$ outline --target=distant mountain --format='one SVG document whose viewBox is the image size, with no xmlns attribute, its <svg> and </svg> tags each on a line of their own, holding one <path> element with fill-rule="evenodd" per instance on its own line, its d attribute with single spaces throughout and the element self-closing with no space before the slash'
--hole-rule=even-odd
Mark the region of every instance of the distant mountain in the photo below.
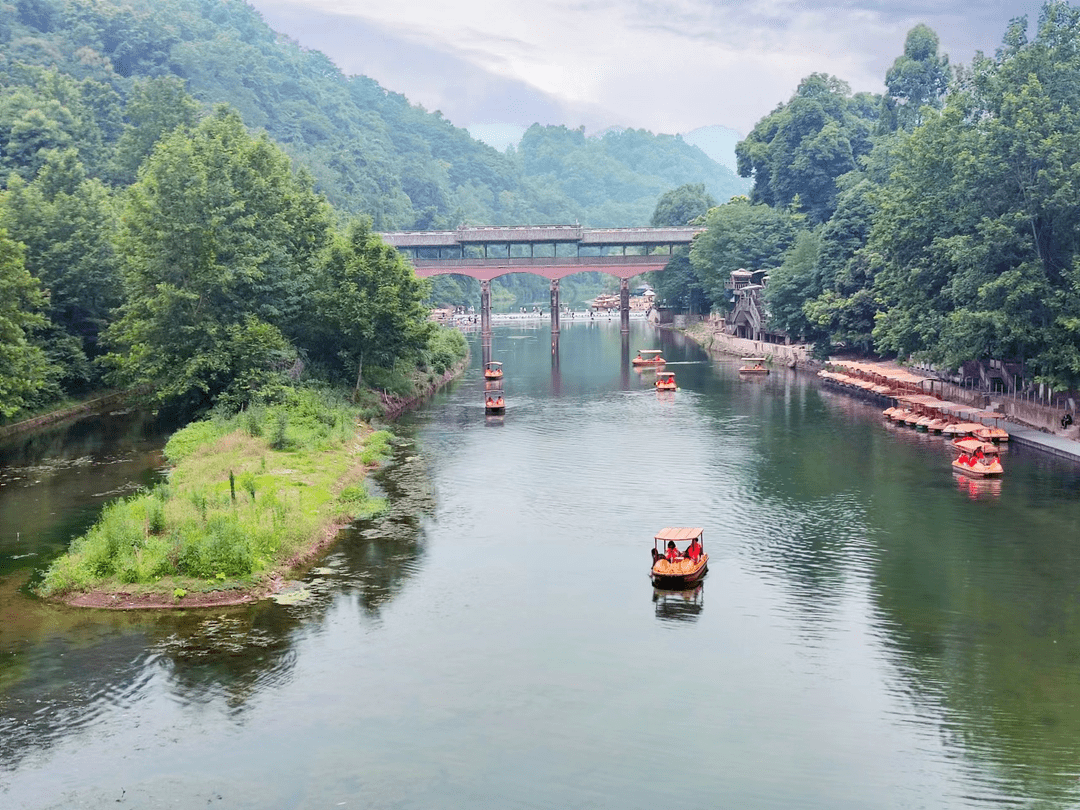
<svg viewBox="0 0 1080 810">
<path fill-rule="evenodd" d="M 40 141 L 75 144 L 88 171 L 117 186 L 130 181 L 132 172 L 108 174 L 109 151 L 136 119 L 127 109 L 128 102 L 148 78 L 179 77 L 204 108 L 225 102 L 238 110 L 249 127 L 264 130 L 313 176 L 318 188 L 343 212 L 370 214 L 377 230 L 453 227 L 459 224 L 571 223 L 595 226 L 646 225 L 661 193 L 686 183 L 703 183 L 718 200 L 741 192 L 743 184 L 731 171 L 678 137 L 628 130 L 591 138 L 564 127 L 532 127 L 515 147 L 500 151 L 364 76 L 345 76 L 323 53 L 306 49 L 271 29 L 255 10 L 239 0 L 22 0 L 0 4 L 0 183 L 6 158 L 25 149 L 28 127 L 42 126 Z M 77 84 L 82 113 L 61 92 L 49 75 L 63 76 Z M 494 141 L 498 132 L 479 133 Z"/>
<path fill-rule="evenodd" d="M 713 125 L 698 128 L 682 135 L 684 141 L 699 148 L 714 161 L 728 168 L 733 172 L 737 172 L 735 153 L 736 144 L 745 137 L 739 133 L 723 126 Z"/>
</svg>

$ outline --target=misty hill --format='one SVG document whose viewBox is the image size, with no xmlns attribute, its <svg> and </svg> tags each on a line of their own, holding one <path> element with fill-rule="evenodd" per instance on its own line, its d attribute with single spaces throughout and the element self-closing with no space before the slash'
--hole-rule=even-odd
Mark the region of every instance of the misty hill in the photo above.
<svg viewBox="0 0 1080 810">
<path fill-rule="evenodd" d="M 702 183 L 718 201 L 743 192 L 748 184 L 681 138 L 636 130 L 614 131 L 592 138 L 567 127 L 531 127 L 517 149 L 502 153 L 472 138 L 469 133 L 364 76 L 346 76 L 322 53 L 304 48 L 269 28 L 254 9 L 236 0 L 20 0 L 0 5 L 0 146 L 5 156 L 36 142 L 38 148 L 73 146 L 90 173 L 117 187 L 132 179 L 109 154 L 135 121 L 127 106 L 133 92 L 148 78 L 182 78 L 189 94 L 206 106 L 225 102 L 238 110 L 249 127 L 264 130 L 313 176 L 319 189 L 341 211 L 370 214 L 377 229 L 452 227 L 458 224 L 563 223 L 576 221 L 589 226 L 646 225 L 660 194 L 685 183 Z"/>
</svg>

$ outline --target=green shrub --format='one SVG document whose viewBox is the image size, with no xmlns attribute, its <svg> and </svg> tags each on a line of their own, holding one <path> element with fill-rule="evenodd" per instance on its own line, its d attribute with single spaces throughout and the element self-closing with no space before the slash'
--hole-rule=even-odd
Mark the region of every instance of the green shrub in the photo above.
<svg viewBox="0 0 1080 810">
<path fill-rule="evenodd" d="M 364 448 L 360 456 L 362 462 L 366 464 L 376 464 L 390 456 L 391 452 L 390 440 L 394 434 L 386 430 L 380 430 L 374 432 L 367 437 L 364 444 Z"/>
<path fill-rule="evenodd" d="M 191 455 L 201 447 L 211 443 L 228 431 L 228 425 L 217 419 L 211 419 L 192 423 L 178 431 L 167 441 L 164 451 L 166 457 L 170 464 L 175 465 Z"/>
</svg>

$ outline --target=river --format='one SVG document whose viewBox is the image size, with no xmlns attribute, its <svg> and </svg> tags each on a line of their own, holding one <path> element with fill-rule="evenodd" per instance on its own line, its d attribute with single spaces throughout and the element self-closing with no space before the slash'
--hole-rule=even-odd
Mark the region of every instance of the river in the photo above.
<svg viewBox="0 0 1080 810">
<path fill-rule="evenodd" d="M 301 602 L 161 614 L 78 611 L 44 604 L 27 595 L 26 583 L 110 495 L 160 476 L 160 435 L 132 423 L 91 450 L 60 444 L 8 452 L 0 489 L 0 806 L 7 808 L 620 808 L 1066 808 L 1080 801 L 1080 470 L 1027 449 L 1008 447 L 1003 480 L 987 486 L 953 478 L 943 440 L 883 423 L 879 408 L 821 388 L 811 374 L 780 368 L 765 378 L 739 379 L 736 358 L 711 360 L 680 335 L 635 322 L 625 343 L 615 322 L 564 323 L 556 353 L 545 322 L 496 328 L 491 357 L 504 363 L 507 414 L 495 420 L 483 416 L 478 337 L 466 376 L 398 425 L 404 439 L 392 465 L 375 477 L 392 504 L 381 518 L 356 524 L 304 578 L 311 597 Z M 655 593 L 647 578 L 653 532 L 667 525 L 702 526 L 711 569 L 700 590 L 684 594 Z M 681 390 L 661 396 L 627 362 L 636 348 L 662 347 Z"/>
</svg>

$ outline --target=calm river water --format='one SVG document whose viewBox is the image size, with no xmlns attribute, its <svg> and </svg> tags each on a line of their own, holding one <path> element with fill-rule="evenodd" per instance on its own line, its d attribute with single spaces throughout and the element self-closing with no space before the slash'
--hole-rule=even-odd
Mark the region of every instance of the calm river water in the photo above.
<svg viewBox="0 0 1080 810">
<path fill-rule="evenodd" d="M 407 441 L 379 480 L 393 506 L 382 518 L 355 526 L 306 578 L 310 600 L 166 615 L 75 611 L 46 605 L 26 595 L 25 584 L 94 514 L 106 497 L 159 476 L 161 432 L 131 414 L 81 439 L 77 429 L 8 450 L 0 481 L 0 806 L 7 808 L 685 808 L 1062 808 L 1080 805 L 1080 471 L 1023 448 L 1008 448 L 1004 480 L 985 487 L 954 479 L 943 440 L 884 425 L 878 408 L 822 389 L 812 375 L 779 369 L 762 379 L 739 379 L 736 359 L 710 361 L 694 345 L 636 322 L 627 345 L 614 322 L 566 323 L 554 356 L 546 323 L 496 329 L 492 357 L 505 363 L 507 415 L 495 423 L 483 416 L 478 342 L 465 378 L 399 426 Z M 667 525 L 702 526 L 711 569 L 701 589 L 685 595 L 654 593 L 647 577 L 652 533 Z M 663 347 L 682 388 L 661 396 L 627 362 L 637 348 Z"/>
</svg>

